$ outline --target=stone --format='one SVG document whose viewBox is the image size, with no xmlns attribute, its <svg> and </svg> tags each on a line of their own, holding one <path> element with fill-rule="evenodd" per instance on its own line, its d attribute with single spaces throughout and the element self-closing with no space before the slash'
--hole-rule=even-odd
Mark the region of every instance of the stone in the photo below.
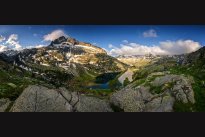
<svg viewBox="0 0 205 137">
<path fill-rule="evenodd" d="M 170 95 L 166 95 L 166 96 L 156 98 L 146 104 L 146 106 L 144 110 L 144 112 L 171 112 L 173 111 L 173 107 L 175 99 L 171 96 Z"/>
<path fill-rule="evenodd" d="M 162 86 L 161 90 L 163 91 L 159 93 L 152 93 L 151 88 L 148 87 L 150 86 L 146 86 L 143 84 L 137 87 L 133 87 L 133 84 L 130 84 L 124 88 L 119 91 L 115 92 L 112 96 L 111 94 L 110 100 L 111 104 L 116 107 L 125 112 L 172 112 L 174 103 L 176 100 L 185 103 L 192 102 L 190 103 L 195 103 L 194 94 L 193 90 L 191 86 L 191 82 L 186 77 L 179 75 L 164 75 L 166 76 L 157 77 L 154 81 L 150 83 L 153 86 L 157 87 L 158 86 Z"/>
<path fill-rule="evenodd" d="M 91 97 L 83 95 L 81 95 L 77 92 L 71 92 L 64 88 L 54 89 L 49 89 L 45 87 L 41 86 L 33 85 L 25 89 L 18 99 L 15 102 L 10 111 L 13 112 L 112 112 L 112 110 L 107 100 L 103 100 L 95 97 Z"/>
<path fill-rule="evenodd" d="M 13 112 L 72 112 L 72 106 L 68 103 L 67 99 L 63 97 L 60 93 L 53 89 L 49 89 L 45 87 L 41 86 L 37 86 L 33 85 L 26 88 L 20 96 L 15 102 L 13 106 L 10 111 Z"/>
<path fill-rule="evenodd" d="M 145 106 L 144 100 L 145 101 L 149 99 L 149 98 L 153 97 L 152 95 L 147 88 L 142 86 L 143 87 L 141 87 L 137 89 L 129 88 L 125 88 L 115 93 L 110 97 L 110 101 L 112 105 L 121 109 L 125 112 L 142 112 Z"/>
<path fill-rule="evenodd" d="M 75 110 L 76 108 L 76 112 L 113 112 L 110 106 L 109 107 L 109 102 L 104 100 L 99 99 L 95 97 L 92 97 L 81 95 L 78 103 L 77 104 Z"/>
<path fill-rule="evenodd" d="M 152 83 L 153 86 L 162 86 L 167 84 L 168 83 L 172 83 L 173 85 L 174 86 L 170 88 L 170 92 L 176 99 L 177 100 L 183 102 L 181 103 L 186 103 L 191 102 L 193 104 L 195 103 L 194 94 L 191 84 L 195 82 L 194 81 L 192 77 L 188 77 L 188 78 L 182 75 L 164 75 L 166 76 L 159 77 L 155 79 Z"/>
<path fill-rule="evenodd" d="M 1 100 L 0 98 L 0 112 L 5 112 L 6 108 L 7 109 L 11 102 L 10 100 L 6 98 L 2 98 Z"/>
</svg>

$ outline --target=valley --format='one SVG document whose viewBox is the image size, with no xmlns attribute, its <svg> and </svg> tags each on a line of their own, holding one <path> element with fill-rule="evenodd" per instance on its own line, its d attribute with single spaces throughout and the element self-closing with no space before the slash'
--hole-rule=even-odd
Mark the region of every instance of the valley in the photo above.
<svg viewBox="0 0 205 137">
<path fill-rule="evenodd" d="M 205 111 L 205 63 L 205 52 L 204 47 L 195 52 L 188 54 L 168 56 L 164 55 L 155 55 L 150 54 L 137 56 L 123 56 L 113 57 L 107 54 L 105 50 L 101 48 L 85 42 L 81 42 L 71 37 L 67 38 L 63 36 L 51 42 L 51 44 L 46 47 L 27 49 L 18 52 L 12 50 L 0 53 L 0 105 L 1 111 L 9 111 L 13 112 L 24 111 L 33 111 L 38 112 L 49 111 L 84 112 L 90 111 L 111 112 L 188 112 L 192 112 Z M 37 103 L 39 108 L 29 107 L 29 100 L 33 103 Z"/>
</svg>

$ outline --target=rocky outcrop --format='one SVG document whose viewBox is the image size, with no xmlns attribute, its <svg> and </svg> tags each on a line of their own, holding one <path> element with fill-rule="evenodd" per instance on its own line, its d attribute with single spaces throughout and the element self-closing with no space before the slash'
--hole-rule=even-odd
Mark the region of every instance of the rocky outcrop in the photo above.
<svg viewBox="0 0 205 137">
<path fill-rule="evenodd" d="M 200 48 L 200 49 L 185 56 L 186 57 L 182 60 L 182 64 L 187 65 L 193 65 L 195 63 L 202 62 L 200 61 L 204 62 L 205 58 L 205 47 L 204 47 Z"/>
<path fill-rule="evenodd" d="M 28 86 L 30 87 L 26 88 L 20 96 L 15 102 L 12 108 L 11 107 L 11 112 L 70 112 L 72 111 L 72 107 L 64 97 L 58 92 L 54 90 L 46 88 L 47 87 L 37 86 Z"/>
<path fill-rule="evenodd" d="M 74 45 L 79 44 L 79 41 L 75 40 L 77 39 L 72 38 L 68 38 L 67 41 L 68 42 Z"/>
<path fill-rule="evenodd" d="M 89 47 L 94 46 L 92 44 L 83 42 L 79 42 L 79 45 L 88 46 Z"/>
<path fill-rule="evenodd" d="M 0 100 L 0 112 L 5 112 L 6 108 L 7 109 L 11 102 L 9 99 L 3 99 L 5 98 L 1 99 Z"/>
<path fill-rule="evenodd" d="M 75 108 L 77 112 L 111 112 L 113 111 L 109 105 L 109 102 L 104 100 L 99 99 L 95 97 L 90 97 L 81 95 L 79 99 L 79 103 L 77 103 L 76 108 Z"/>
<path fill-rule="evenodd" d="M 172 111 L 172 107 L 174 102 L 174 99 L 170 96 L 168 94 L 160 95 L 153 95 L 149 92 L 149 88 L 147 87 L 142 87 L 144 86 L 136 88 L 128 87 L 117 92 L 112 95 L 110 100 L 112 105 L 119 108 L 119 109 L 124 111 L 125 112 L 168 112 Z"/>
<path fill-rule="evenodd" d="M 174 99 L 171 95 L 170 97 L 170 94 L 166 93 L 168 94 L 165 94 L 161 96 L 155 98 L 153 97 L 151 101 L 147 102 L 144 109 L 145 112 L 171 112 L 173 111 Z"/>
<path fill-rule="evenodd" d="M 183 102 L 184 103 L 189 103 L 187 102 L 195 103 L 194 94 L 194 92 L 191 85 L 193 83 L 193 79 L 184 77 L 185 76 L 179 75 L 166 75 L 162 77 L 158 77 L 153 81 L 152 85 L 155 86 L 161 86 L 167 84 L 171 85 L 170 89 L 170 93 L 179 101 Z"/>
<path fill-rule="evenodd" d="M 59 37 L 60 38 L 53 40 L 55 41 L 52 41 L 51 45 L 56 44 L 61 44 L 62 42 L 66 42 L 67 41 L 66 37 L 63 36 Z"/>
<path fill-rule="evenodd" d="M 24 90 L 20 96 L 15 102 L 13 106 L 10 111 L 13 112 L 111 112 L 115 111 L 132 112 L 172 112 L 175 101 L 180 102 L 184 104 L 188 103 L 195 104 L 194 93 L 191 84 L 194 82 L 192 78 L 189 78 L 182 75 L 174 75 L 166 73 L 156 73 L 155 75 L 153 74 L 149 76 L 150 81 L 145 80 L 145 82 L 137 86 L 134 85 L 134 82 L 128 85 L 122 89 L 112 94 L 109 101 L 105 99 L 100 99 L 96 97 L 85 95 L 80 94 L 77 92 L 71 92 L 64 88 L 54 89 L 49 89 L 45 87 L 41 86 L 30 86 Z M 157 77 L 153 79 L 156 75 Z"/>
<path fill-rule="evenodd" d="M 146 85 L 145 83 L 139 86 L 135 87 L 131 84 L 117 92 L 112 95 L 110 99 L 110 103 L 116 108 L 125 112 L 169 112 L 173 111 L 173 106 L 175 101 L 179 101 L 183 103 L 188 103 L 188 102 L 193 104 L 195 103 L 194 94 L 193 90 L 191 86 L 192 80 L 180 75 L 166 75 L 164 76 L 158 77 L 153 81 Z"/>
<path fill-rule="evenodd" d="M 25 89 L 18 99 L 15 102 L 13 106 L 10 111 L 13 112 L 108 112 L 112 111 L 110 107 L 109 106 L 107 101 L 92 97 L 89 97 L 81 95 L 76 92 L 70 92 L 65 89 L 66 88 L 54 89 L 49 89 L 45 87 L 41 86 L 29 86 L 29 87 Z"/>
</svg>

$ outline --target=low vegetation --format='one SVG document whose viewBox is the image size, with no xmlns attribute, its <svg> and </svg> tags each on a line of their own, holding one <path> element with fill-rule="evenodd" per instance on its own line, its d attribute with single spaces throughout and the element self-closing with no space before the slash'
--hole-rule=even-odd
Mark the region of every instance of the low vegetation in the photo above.
<svg viewBox="0 0 205 137">
<path fill-rule="evenodd" d="M 202 64 L 196 64 L 192 66 L 178 66 L 170 68 L 170 72 L 174 74 L 183 74 L 188 77 L 188 76 L 192 76 L 194 79 L 194 83 L 192 85 L 193 91 L 194 89 L 196 103 L 195 104 L 192 108 L 194 111 L 205 111 L 205 84 L 204 86 L 205 76 L 204 70 L 201 65 Z M 184 107 L 182 103 L 176 103 L 175 111 L 183 111 L 183 109 L 188 107 L 192 105 L 184 105 Z"/>
</svg>

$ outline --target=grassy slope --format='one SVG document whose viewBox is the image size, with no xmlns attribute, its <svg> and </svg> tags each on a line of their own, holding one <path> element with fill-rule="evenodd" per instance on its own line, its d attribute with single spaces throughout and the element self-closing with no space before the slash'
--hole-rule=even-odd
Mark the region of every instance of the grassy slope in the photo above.
<svg viewBox="0 0 205 137">
<path fill-rule="evenodd" d="M 134 81 L 132 82 L 135 87 L 140 85 L 144 83 L 146 85 L 148 79 L 148 84 L 149 82 L 149 81 L 153 81 L 157 76 L 151 78 L 153 79 L 149 80 L 147 76 L 152 73 L 154 72 L 169 71 L 170 71 L 171 74 L 175 74 L 179 75 L 183 74 L 188 77 L 191 76 L 193 77 L 195 82 L 192 86 L 195 94 L 195 98 L 196 102 L 194 105 L 189 103 L 185 104 L 184 104 L 180 102 L 175 102 L 174 107 L 174 111 L 179 112 L 200 111 L 198 112 L 205 111 L 205 72 L 204 61 L 198 61 L 197 64 L 190 66 L 184 66 L 176 65 L 176 62 L 172 60 L 169 60 L 165 62 L 161 62 L 160 64 L 153 64 L 149 65 L 142 69 L 136 72 L 134 76 Z M 151 87 L 152 90 L 156 93 L 160 93 L 161 91 L 161 87 Z"/>
<path fill-rule="evenodd" d="M 19 67 L 15 67 L 2 61 L 0 61 L 0 98 L 8 98 L 12 101 L 14 101 L 22 92 L 28 85 L 35 84 L 40 84 L 46 86 L 50 86 L 45 81 L 41 81 L 40 79 L 33 78 L 31 73 L 24 71 L 20 68 Z"/>
</svg>

